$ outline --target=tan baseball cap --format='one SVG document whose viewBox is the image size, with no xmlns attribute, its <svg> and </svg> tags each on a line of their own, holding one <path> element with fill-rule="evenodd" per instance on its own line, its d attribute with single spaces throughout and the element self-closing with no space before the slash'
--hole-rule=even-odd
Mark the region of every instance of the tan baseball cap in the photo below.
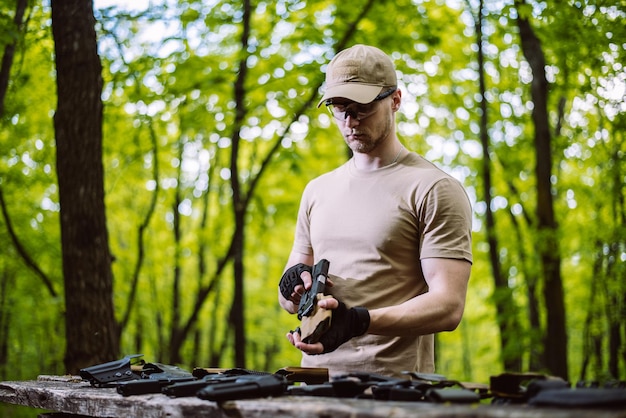
<svg viewBox="0 0 626 418">
<path fill-rule="evenodd" d="M 372 46 L 357 44 L 338 53 L 328 64 L 326 72 L 326 91 L 316 107 L 321 106 L 326 100 L 338 97 L 346 98 L 355 102 L 364 104 L 372 102 L 385 88 L 394 87 L 398 84 L 394 66 L 390 58 L 381 50 Z"/>
</svg>

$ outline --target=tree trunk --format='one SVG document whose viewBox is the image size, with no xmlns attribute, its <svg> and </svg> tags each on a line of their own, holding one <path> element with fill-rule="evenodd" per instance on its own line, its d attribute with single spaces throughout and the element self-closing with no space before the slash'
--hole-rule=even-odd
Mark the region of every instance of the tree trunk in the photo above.
<svg viewBox="0 0 626 418">
<path fill-rule="evenodd" d="M 235 362 L 236 367 L 245 367 L 246 359 L 245 311 L 244 302 L 244 272 L 245 216 L 247 209 L 245 195 L 240 182 L 238 162 L 241 131 L 247 111 L 245 101 L 245 83 L 247 76 L 247 52 L 250 33 L 250 23 L 252 11 L 250 0 L 244 0 L 243 15 L 243 28 L 241 36 L 241 52 L 238 75 L 234 87 L 236 110 L 232 139 L 231 158 L 230 168 L 231 172 L 231 185 L 233 193 L 233 210 L 235 225 L 233 241 L 234 295 L 229 318 L 234 330 L 234 340 Z"/>
<path fill-rule="evenodd" d="M 521 356 L 519 350 L 515 349 L 519 344 L 519 339 L 517 333 L 521 326 L 517 318 L 517 308 L 507 278 L 504 276 L 499 258 L 499 246 L 494 214 L 491 208 L 492 196 L 492 182 L 490 150 L 490 143 L 488 133 L 488 122 L 484 58 L 482 39 L 483 1 L 481 1 L 475 18 L 476 40 L 478 51 L 479 87 L 481 98 L 480 138 L 483 152 L 482 167 L 483 194 L 486 205 L 485 221 L 490 263 L 494 284 L 494 302 L 496 307 L 499 330 L 502 362 L 505 370 L 514 371 L 521 371 Z"/>
<path fill-rule="evenodd" d="M 181 223 L 179 208 L 182 201 L 182 164 L 178 166 L 177 179 L 177 184 L 175 192 L 175 199 L 172 208 L 173 218 L 174 252 L 174 266 L 171 296 L 171 316 L 172 314 L 171 325 L 172 341 L 181 341 L 181 345 L 175 344 L 170 344 L 170 353 L 167 361 L 173 364 L 178 364 L 182 363 L 182 358 L 180 348 L 184 339 L 180 323 L 181 319 L 181 275 L 182 271 L 181 262 L 181 254 L 183 246 L 182 242 Z M 178 158 L 182 162 L 184 145 L 179 143 L 179 153 Z M 171 349 L 176 346 L 176 350 Z"/>
<path fill-rule="evenodd" d="M 547 369 L 553 374 L 568 380 L 567 357 L 567 341 L 563 287 L 560 268 L 561 260 L 557 236 L 558 231 L 554 213 L 551 177 L 552 162 L 551 141 L 547 104 L 548 92 L 548 85 L 545 73 L 545 60 L 540 41 L 536 36 L 527 18 L 525 18 L 520 7 L 524 5 L 524 1 L 517 1 L 518 17 L 517 21 L 520 32 L 521 44 L 524 55 L 532 70 L 531 96 L 534 105 L 532 115 L 535 131 L 534 137 L 536 162 L 535 173 L 537 185 L 537 218 L 538 222 L 537 247 L 540 257 L 544 280 L 543 293 L 546 309 L 547 327 L 544 343 Z"/>
<path fill-rule="evenodd" d="M 68 373 L 76 373 L 80 368 L 116 359 L 119 352 L 119 331 L 115 320 L 112 296 L 113 281 L 104 202 L 104 187 L 102 159 L 102 119 L 103 107 L 101 99 L 102 84 L 101 65 L 97 50 L 92 0 L 52 0 L 52 26 L 55 43 L 58 101 L 54 122 L 57 151 L 57 171 L 59 187 L 63 270 L 65 287 L 66 319 L 66 344 L 65 366 Z"/>
<path fill-rule="evenodd" d="M 0 66 L 0 116 L 4 116 L 4 102 L 6 94 L 8 90 L 11 68 L 13 63 L 15 51 L 17 43 L 17 39 L 15 39 L 6 45 Z M 21 33 L 24 23 L 24 16 L 27 5 L 27 0 L 18 0 L 16 3 L 16 8 L 13 21 L 14 25 L 14 30 Z M 9 29 L 5 27 L 5 32 Z"/>
</svg>

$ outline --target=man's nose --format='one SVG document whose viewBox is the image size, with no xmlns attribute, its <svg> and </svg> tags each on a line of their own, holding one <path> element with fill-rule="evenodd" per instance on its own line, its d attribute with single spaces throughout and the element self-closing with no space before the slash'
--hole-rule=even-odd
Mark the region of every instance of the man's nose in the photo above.
<svg viewBox="0 0 626 418">
<path fill-rule="evenodd" d="M 345 122 L 346 126 L 351 127 L 358 125 L 360 122 L 355 115 L 352 114 L 348 112 L 346 112 L 345 115 L 345 119 L 344 124 Z"/>
</svg>

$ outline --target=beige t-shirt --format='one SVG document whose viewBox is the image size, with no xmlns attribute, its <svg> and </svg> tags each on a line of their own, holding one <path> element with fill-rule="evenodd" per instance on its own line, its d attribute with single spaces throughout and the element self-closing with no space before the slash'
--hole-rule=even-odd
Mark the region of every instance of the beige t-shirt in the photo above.
<svg viewBox="0 0 626 418">
<path fill-rule="evenodd" d="M 330 261 L 329 275 L 334 285 L 326 290 L 349 307 L 363 306 L 369 309 L 395 305 L 428 291 L 419 260 L 426 258 L 447 258 L 462 259 L 472 262 L 471 243 L 471 227 L 472 217 L 469 199 L 459 182 L 417 154 L 410 153 L 399 161 L 375 171 L 358 171 L 353 160 L 311 181 L 303 192 L 296 228 L 294 251 L 313 256 L 316 262 L 324 258 Z M 327 367 L 332 375 L 349 372 L 362 371 L 398 376 L 402 371 L 417 371 L 429 374 L 434 371 L 433 335 L 398 337 L 366 335 L 352 339 L 333 352 L 320 355 L 303 355 L 302 367 Z"/>
</svg>

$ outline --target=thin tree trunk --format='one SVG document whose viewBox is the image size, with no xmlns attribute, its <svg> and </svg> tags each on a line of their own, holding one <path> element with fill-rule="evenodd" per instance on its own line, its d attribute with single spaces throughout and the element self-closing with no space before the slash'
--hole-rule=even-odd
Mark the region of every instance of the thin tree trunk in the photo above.
<svg viewBox="0 0 626 418">
<path fill-rule="evenodd" d="M 145 234 L 156 208 L 160 188 L 159 185 L 159 170 L 157 137 L 153 126 L 152 121 L 148 121 L 148 126 L 151 142 L 153 161 L 153 179 L 156 186 L 154 191 L 151 196 L 151 200 L 145 215 L 137 231 L 137 259 L 132 273 L 129 295 L 127 299 L 124 313 L 120 322 L 120 329 L 124 330 L 128 324 L 132 313 L 136 304 L 136 298 L 141 270 L 142 269 L 145 256 Z"/>
<path fill-rule="evenodd" d="M 4 219 L 10 239 L 18 254 L 29 268 L 40 278 L 52 297 L 57 297 L 57 292 L 54 288 L 51 278 L 43 271 L 29 253 L 22 243 L 14 229 L 12 219 L 9 214 L 8 208 L 4 198 L 3 190 L 0 184 L 0 210 Z M 4 117 L 5 109 L 5 100 L 8 89 L 11 71 L 14 59 L 17 39 L 6 45 L 0 66 L 0 118 Z M 24 25 L 24 16 L 27 6 L 27 0 L 17 0 L 16 7 L 13 23 L 17 33 L 21 33 Z"/>
<path fill-rule="evenodd" d="M 174 202 L 172 206 L 173 216 L 174 250 L 175 248 L 174 263 L 174 267 L 171 298 L 171 312 L 172 318 L 171 322 L 172 340 L 181 341 L 181 345 L 183 339 L 181 335 L 181 290 L 181 254 L 183 246 L 182 242 L 181 225 L 179 207 L 182 202 L 182 164 L 178 166 L 177 183 Z M 180 350 L 178 345 L 171 345 L 168 361 L 173 364 L 178 364 L 182 362 Z M 179 161 L 182 161 L 182 157 L 184 144 L 179 143 Z M 176 346 L 176 350 L 171 349 Z"/>
<path fill-rule="evenodd" d="M 231 158 L 230 168 L 231 172 L 231 185 L 233 193 L 233 207 L 235 226 L 233 241 L 234 247 L 233 255 L 234 281 L 234 295 L 230 313 L 230 320 L 234 328 L 235 337 L 234 341 L 235 359 L 235 367 L 245 367 L 246 359 L 246 347 L 244 293 L 244 263 L 243 259 L 245 243 L 245 217 L 246 209 L 244 192 L 241 186 L 238 167 L 239 147 L 241 138 L 240 134 L 247 111 L 245 103 L 245 83 L 247 76 L 248 45 L 250 33 L 250 24 L 252 9 L 250 0 L 243 0 L 243 28 L 241 36 L 241 53 L 238 74 L 234 87 L 236 110 L 232 139 Z"/>
<path fill-rule="evenodd" d="M 507 279 L 503 273 L 499 257 L 499 246 L 495 218 L 491 208 L 492 196 L 492 182 L 490 148 L 490 143 L 488 133 L 488 114 L 484 62 L 482 21 L 483 17 L 483 1 L 481 0 L 475 20 L 476 36 L 476 41 L 478 48 L 479 88 L 481 97 L 480 138 L 483 151 L 482 166 L 483 193 L 486 206 L 486 231 L 489 248 L 489 257 L 492 274 L 494 281 L 494 302 L 496 307 L 500 338 L 500 342 L 503 365 L 506 370 L 521 371 L 521 350 L 513 349 L 513 345 L 519 345 L 518 333 L 521 326 L 517 318 L 517 308 Z"/>
<path fill-rule="evenodd" d="M 8 88 L 10 78 L 11 68 L 13 64 L 14 56 L 17 43 L 17 39 L 16 39 L 6 45 L 0 66 L 0 117 L 4 115 L 4 102 Z M 27 5 L 27 0 L 17 0 L 15 13 L 13 21 L 15 28 L 18 33 L 21 33 L 24 22 L 24 16 Z"/>
<path fill-rule="evenodd" d="M 533 76 L 531 87 L 531 93 L 533 104 L 532 118 L 535 130 L 534 138 L 536 162 L 535 171 L 537 186 L 537 216 L 538 222 L 537 247 L 540 257 L 544 280 L 543 293 L 546 309 L 547 324 L 544 345 L 546 364 L 549 372 L 568 380 L 566 319 L 562 279 L 560 270 L 561 258 L 557 236 L 558 232 L 554 213 L 552 189 L 552 159 L 551 140 L 547 105 L 548 87 L 545 71 L 545 59 L 540 41 L 535 34 L 528 19 L 524 18 L 518 7 L 518 24 L 523 53 L 530 66 Z M 519 6 L 524 4 L 524 0 L 519 0 L 515 3 Z"/>
</svg>

